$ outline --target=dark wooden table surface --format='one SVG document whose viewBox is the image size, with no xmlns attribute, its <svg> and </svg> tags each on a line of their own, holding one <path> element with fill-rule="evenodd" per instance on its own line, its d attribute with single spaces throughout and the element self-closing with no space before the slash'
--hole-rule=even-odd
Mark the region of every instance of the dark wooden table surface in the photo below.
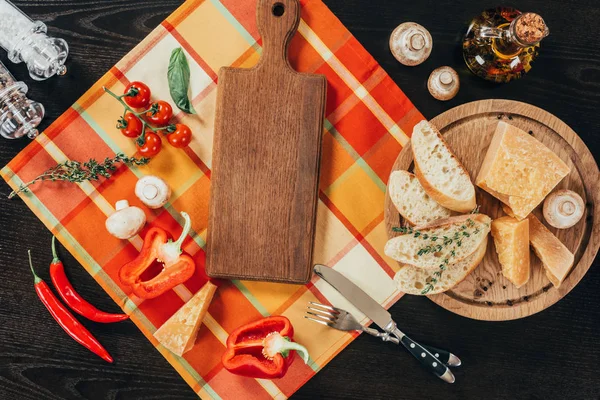
<svg viewBox="0 0 600 400">
<path fill-rule="evenodd" d="M 425 298 L 406 296 L 390 309 L 395 320 L 418 340 L 446 347 L 462 357 L 464 365 L 456 371 L 457 381 L 452 387 L 426 374 L 405 351 L 362 335 L 296 393 L 295 398 L 488 399 L 600 399 L 600 262 L 596 261 L 582 281 L 570 294 L 548 310 L 522 320 L 497 323 L 470 320 L 445 311 Z M 600 4 L 595 0 L 521 0 L 518 8 L 543 14 L 552 33 L 543 43 L 540 58 L 526 79 L 501 86 L 491 85 L 469 74 L 460 56 L 459 41 L 469 19 L 484 8 L 499 5 L 494 1 L 467 0 L 325 0 L 331 9 L 392 77 L 428 119 L 456 105 L 484 98 L 505 98 L 523 101 L 543 108 L 565 121 L 583 138 L 598 161 L 600 151 Z M 27 248 L 36 249 L 38 265 L 48 265 L 50 234 L 21 200 L 5 200 L 9 189 L 3 181 L 0 185 L 0 289 L 0 399 L 195 399 L 195 394 L 131 323 L 102 326 L 95 323 L 93 330 L 102 343 L 107 343 L 117 363 L 109 366 L 66 336 L 37 301 L 27 261 Z M 42 129 L 54 120 L 102 75 L 182 2 L 169 0 L 120 1 L 116 0 L 40 1 L 15 1 L 27 14 L 48 24 L 53 35 L 65 38 L 70 46 L 68 76 L 33 83 L 23 66 L 8 62 L 3 51 L 0 57 L 19 80 L 27 82 L 31 98 L 43 103 L 47 111 Z M 421 66 L 410 68 L 398 64 L 388 51 L 388 37 L 393 28 L 403 21 L 416 21 L 429 29 L 434 39 L 433 55 Z M 462 82 L 459 96 L 447 103 L 436 102 L 426 91 L 426 80 L 432 69 L 447 64 L 458 69 Z M 117 307 L 84 270 L 70 267 L 68 272 L 77 289 L 86 294 L 90 301 L 104 309 L 117 311 Z M 27 139 L 12 141 L 0 139 L 0 164 L 4 165 L 28 143 Z M 65 254 L 64 262 L 72 267 L 77 261 Z M 47 270 L 40 268 L 42 277 L 47 278 Z"/>
</svg>

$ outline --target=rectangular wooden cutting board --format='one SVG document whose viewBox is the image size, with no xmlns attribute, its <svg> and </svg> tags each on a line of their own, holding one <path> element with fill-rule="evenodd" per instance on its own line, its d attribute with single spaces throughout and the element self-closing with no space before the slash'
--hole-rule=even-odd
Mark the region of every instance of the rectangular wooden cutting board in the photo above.
<svg viewBox="0 0 600 400">
<path fill-rule="evenodd" d="M 314 236 L 322 133 L 326 92 L 326 78 L 321 75 L 299 73 L 292 69 L 287 58 L 288 45 L 298 26 L 300 10 L 297 0 L 259 0 L 257 7 L 257 25 L 263 41 L 263 52 L 257 66 L 247 69 L 224 67 L 219 72 L 210 197 L 206 271 L 209 276 L 231 279 L 272 281 L 302 284 L 310 279 Z"/>
</svg>

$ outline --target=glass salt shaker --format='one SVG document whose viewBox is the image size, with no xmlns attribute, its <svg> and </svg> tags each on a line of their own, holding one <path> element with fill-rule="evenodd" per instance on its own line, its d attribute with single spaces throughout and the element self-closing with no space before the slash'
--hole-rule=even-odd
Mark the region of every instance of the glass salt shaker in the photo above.
<svg viewBox="0 0 600 400">
<path fill-rule="evenodd" d="M 34 138 L 38 133 L 37 127 L 43 118 L 45 113 L 44 108 L 40 103 L 31 100 L 26 97 L 28 87 L 22 82 L 17 82 L 1 61 L 0 64 L 0 135 L 9 139 L 15 139 L 26 135 L 30 138 Z"/>
<path fill-rule="evenodd" d="M 50 37 L 46 35 L 47 29 L 46 25 L 40 21 L 34 21 L 8 0 L 0 0 L 0 44 L 8 53 L 8 58 L 15 63 L 25 62 L 28 68 L 31 77 L 35 80 L 44 80 L 54 75 L 63 75 L 67 72 L 64 63 L 68 55 L 68 45 L 64 39 Z"/>
</svg>

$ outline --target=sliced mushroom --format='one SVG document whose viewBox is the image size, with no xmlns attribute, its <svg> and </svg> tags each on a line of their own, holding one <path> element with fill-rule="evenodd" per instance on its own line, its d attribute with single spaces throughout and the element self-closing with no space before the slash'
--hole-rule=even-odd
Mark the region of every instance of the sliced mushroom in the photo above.
<svg viewBox="0 0 600 400">
<path fill-rule="evenodd" d="M 575 192 L 568 190 L 558 190 L 548 196 L 544 202 L 543 209 L 543 214 L 546 221 L 553 227 L 561 229 L 569 228 L 577 224 L 583 216 L 585 206 L 582 198 Z"/>
<path fill-rule="evenodd" d="M 167 183 L 162 179 L 156 176 L 148 175 L 139 179 L 135 187 L 135 194 L 144 204 L 150 208 L 155 209 L 162 207 L 166 204 L 171 195 L 171 190 Z"/>
<path fill-rule="evenodd" d="M 146 221 L 146 217 L 144 211 L 138 207 L 130 206 L 127 200 L 121 200 L 116 203 L 115 207 L 116 211 L 107 218 L 105 225 L 108 232 L 112 235 L 120 239 L 128 239 L 136 235 L 143 227 Z"/>
</svg>

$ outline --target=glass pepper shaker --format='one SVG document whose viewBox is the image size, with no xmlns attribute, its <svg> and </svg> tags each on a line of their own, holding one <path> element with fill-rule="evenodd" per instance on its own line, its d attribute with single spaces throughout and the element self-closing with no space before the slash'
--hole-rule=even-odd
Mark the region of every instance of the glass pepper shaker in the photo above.
<svg viewBox="0 0 600 400">
<path fill-rule="evenodd" d="M 68 55 L 68 45 L 64 39 L 50 37 L 46 35 L 47 29 L 46 25 L 40 21 L 33 21 L 18 8 L 8 0 L 0 0 L 0 46 L 8 52 L 8 58 L 15 63 L 24 62 L 27 66 L 31 77 L 35 80 L 44 80 L 56 74 L 63 75 L 67 72 L 64 63 Z"/>
<path fill-rule="evenodd" d="M 17 82 L 1 61 L 0 64 L 0 135 L 9 139 L 15 139 L 26 135 L 30 138 L 34 138 L 38 133 L 37 127 L 43 118 L 45 111 L 43 106 L 39 103 L 31 100 L 26 97 L 28 87 L 22 82 Z"/>
</svg>

